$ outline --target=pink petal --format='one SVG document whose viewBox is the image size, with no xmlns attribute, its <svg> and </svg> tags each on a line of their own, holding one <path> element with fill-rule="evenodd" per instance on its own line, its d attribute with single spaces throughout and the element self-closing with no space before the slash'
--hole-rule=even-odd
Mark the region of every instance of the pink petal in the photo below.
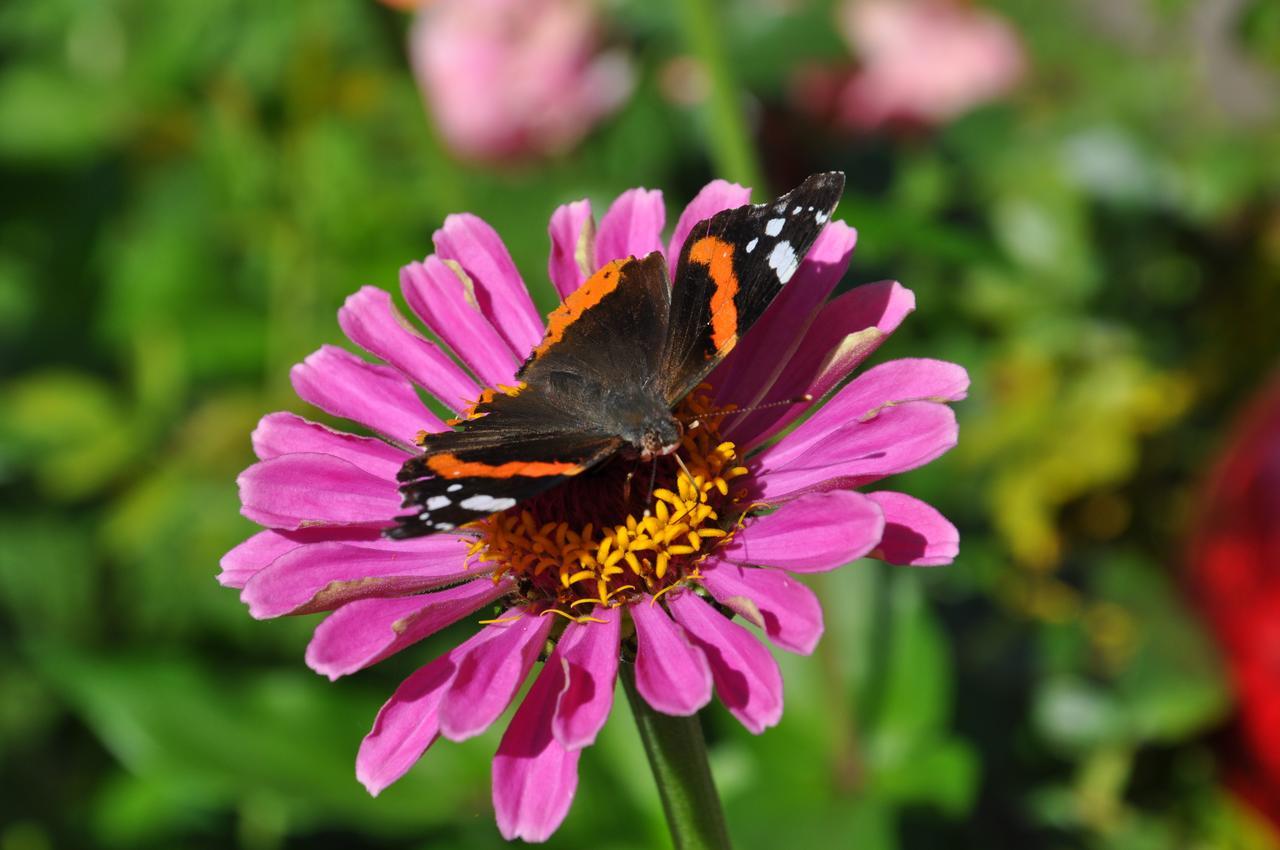
<svg viewBox="0 0 1280 850">
<path fill-rule="evenodd" d="M 836 298 L 824 306 L 801 340 L 798 347 L 761 402 L 766 404 L 809 394 L 820 400 L 845 378 L 890 335 L 914 308 L 914 295 L 896 282 L 881 282 L 858 287 Z M 752 449 L 811 407 L 811 402 L 760 410 L 732 420 L 726 432 L 741 446 Z"/>
<path fill-rule="evenodd" d="M 460 412 L 479 396 L 479 389 L 469 375 L 433 343 L 424 338 L 396 310 L 388 293 L 376 287 L 366 286 L 348 298 L 338 314 L 339 324 L 350 339 L 365 350 L 387 362 L 426 390 L 452 410 Z"/>
<path fill-rule="evenodd" d="M 468 543 L 457 537 L 438 535 L 421 539 L 434 543 L 435 550 L 391 550 L 339 543 L 320 543 L 302 547 L 282 555 L 247 583 L 240 599 L 249 606 L 251 615 L 260 619 L 330 610 L 357 599 L 372 597 L 393 597 L 419 593 L 483 575 L 483 570 L 463 567 Z"/>
<path fill-rule="evenodd" d="M 926 359 L 899 359 L 880 364 L 861 374 L 829 400 L 818 412 L 788 435 L 784 442 L 767 450 L 772 464 L 784 464 L 804 456 L 816 447 L 830 442 L 836 432 L 848 432 L 850 427 L 874 418 L 880 410 L 907 402 L 925 401 L 942 403 L 964 399 L 969 381 L 965 368 L 949 362 Z"/>
<path fill-rule="evenodd" d="M 227 552 L 220 560 L 221 571 L 217 577 L 218 583 L 225 587 L 241 588 L 250 578 L 277 558 L 302 544 L 280 532 L 270 529 L 256 533 Z"/>
<path fill-rule="evenodd" d="M 350 602 L 332 613 L 319 624 L 306 650 L 306 662 L 313 670 L 334 680 L 369 666 L 413 644 L 510 592 L 514 587 L 509 581 L 497 582 L 484 578 L 451 588 L 418 596 L 384 599 L 372 598 Z"/>
<path fill-rule="evenodd" d="M 551 732 L 562 681 L 561 672 L 563 661 L 559 648 L 550 657 L 515 714 L 502 738 L 493 762 L 492 796 L 497 824 L 503 837 L 508 840 L 520 838 L 528 842 L 545 842 L 562 823 L 574 798 L 578 780 L 577 767 L 581 749 L 566 749 Z"/>
<path fill-rule="evenodd" d="M 357 778 L 374 797 L 406 773 L 438 738 L 438 706 L 454 670 L 452 660 L 446 655 L 421 668 L 404 681 L 378 713 L 372 729 L 361 743 L 356 762 Z"/>
<path fill-rule="evenodd" d="M 327 344 L 306 358 L 303 363 L 294 366 L 290 375 L 295 390 L 302 399 L 331 414 L 354 421 L 407 446 L 413 445 L 415 436 L 422 431 L 436 432 L 445 429 L 444 424 L 424 406 L 410 382 L 392 367 L 367 363 L 352 353 Z"/>
<path fill-rule="evenodd" d="M 782 680 L 779 668 L 766 647 L 747 630 L 724 616 L 692 592 L 672 593 L 668 604 L 675 619 L 686 631 L 694 643 L 702 648 L 710 665 L 717 695 L 725 706 L 752 733 L 759 734 L 779 721 L 783 708 Z"/>
<path fill-rule="evenodd" d="M 511 347 L 480 309 L 475 295 L 452 269 L 435 256 L 430 256 L 422 263 L 411 263 L 401 269 L 401 287 L 407 303 L 424 322 L 486 386 L 492 387 L 513 382 L 519 362 Z"/>
<path fill-rule="evenodd" d="M 786 649 L 806 655 L 812 652 L 823 632 L 824 624 L 820 602 L 812 591 L 797 579 L 781 570 L 740 566 L 721 562 L 702 566 L 703 584 L 718 601 L 764 631 L 774 643 Z"/>
<path fill-rule="evenodd" d="M 774 382 L 806 336 L 820 308 L 847 270 L 857 239 L 856 230 L 839 221 L 832 221 L 822 231 L 790 281 L 743 340 L 709 378 L 720 404 L 734 404 L 745 409 L 762 402 Z M 732 422 L 739 417 L 728 417 L 726 436 L 733 434 Z"/>
<path fill-rule="evenodd" d="M 684 244 L 694 225 L 722 211 L 750 204 L 751 190 L 738 184 L 716 179 L 707 184 L 683 210 L 675 226 L 666 255 L 669 267 L 674 270 Z"/>
<path fill-rule="evenodd" d="M 246 469 L 238 478 L 243 515 L 264 526 L 286 529 L 296 529 L 312 525 L 389 525 L 392 517 L 400 510 L 400 497 L 394 480 L 371 475 L 349 462 L 331 455 L 313 454 L 291 454 L 257 463 Z"/>
<path fill-rule="evenodd" d="M 770 454 L 774 447 L 767 448 L 757 456 L 756 497 L 766 502 L 779 502 L 812 491 L 856 487 L 924 465 L 956 445 L 958 429 L 954 413 L 948 406 L 931 402 L 906 402 L 883 410 L 868 422 L 850 422 L 845 428 L 830 433 L 825 442 L 811 446 L 807 453 L 784 464 L 776 464 Z M 777 447 L 786 447 L 792 434 Z"/>
<path fill-rule="evenodd" d="M 447 216 L 442 228 L 432 235 L 438 256 L 443 260 L 454 260 L 464 269 L 475 285 L 475 297 L 480 309 L 507 342 L 513 352 L 523 358 L 544 336 L 543 322 L 511 257 L 501 239 L 491 226 L 476 216 L 464 213 Z"/>
<path fill-rule="evenodd" d="M 951 563 L 959 552 L 959 534 L 955 526 L 933 507 L 908 495 L 892 491 L 879 491 L 866 494 L 882 507 L 886 523 L 883 538 L 872 555 L 893 564 L 923 566 L 933 566 Z"/>
<path fill-rule="evenodd" d="M 692 715 L 709 702 L 712 692 L 712 674 L 705 655 L 701 649 L 691 643 L 681 628 L 672 621 L 663 608 L 644 599 L 628 607 L 636 629 L 637 651 L 635 666 L 637 690 L 653 708 L 666 714 L 682 716 Z"/>
<path fill-rule="evenodd" d="M 441 733 L 450 740 L 461 741 L 482 733 L 500 716 L 516 695 L 543 647 L 552 625 L 551 617 L 526 614 L 514 622 L 494 624 L 491 638 L 458 658 L 458 669 L 441 709 Z M 521 609 L 514 609 L 503 616 L 525 614 Z"/>
<path fill-rule="evenodd" d="M 330 455 L 349 462 L 369 474 L 393 481 L 401 466 L 411 455 L 378 439 L 359 436 L 335 430 L 288 412 L 275 412 L 263 417 L 251 436 L 255 453 L 262 461 L 285 455 L 301 453 Z"/>
<path fill-rule="evenodd" d="M 618 197 L 601 220 L 596 239 L 596 260 L 599 267 L 613 260 L 633 256 L 642 258 L 654 251 L 662 251 L 661 233 L 665 220 L 665 211 L 661 190 L 629 189 Z"/>
<path fill-rule="evenodd" d="M 718 559 L 736 563 L 779 567 L 796 572 L 815 572 L 835 569 L 869 553 L 881 539 L 884 526 L 883 515 L 878 505 L 859 493 L 847 491 L 809 494 L 786 504 L 773 513 L 758 519 L 744 527 L 730 542 L 716 553 Z"/>
<path fill-rule="evenodd" d="M 582 284 L 597 267 L 594 256 L 595 252 L 594 225 L 590 202 L 585 199 L 557 207 L 551 218 L 549 229 L 551 244 L 551 251 L 548 263 L 549 276 L 562 299 L 566 298 Z"/>
<path fill-rule="evenodd" d="M 380 710 L 371 731 L 362 741 L 356 761 L 356 776 L 374 797 L 406 773 L 439 736 L 439 706 L 456 670 L 455 657 L 465 654 L 472 646 L 490 639 L 485 628 L 454 649 L 421 668 L 403 682 Z"/>
<path fill-rule="evenodd" d="M 226 553 L 220 561 L 221 571 L 217 578 L 220 584 L 227 587 L 243 588 L 249 579 L 285 554 L 309 543 L 337 540 L 361 541 L 369 544 L 382 539 L 379 529 L 354 527 L 350 528 L 318 527 L 289 531 L 267 529 L 250 537 Z"/>
<path fill-rule="evenodd" d="M 621 609 L 596 606 L 591 616 L 604 622 L 569 623 L 558 643 L 559 662 L 563 669 L 562 686 L 558 692 L 551 729 L 556 739 L 565 749 L 580 749 L 592 744 L 607 718 L 612 706 L 619 656 Z"/>
</svg>

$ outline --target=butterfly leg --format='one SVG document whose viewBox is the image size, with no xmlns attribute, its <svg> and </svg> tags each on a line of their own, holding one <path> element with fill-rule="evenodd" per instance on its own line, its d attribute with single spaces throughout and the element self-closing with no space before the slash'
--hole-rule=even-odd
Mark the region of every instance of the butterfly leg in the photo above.
<svg viewBox="0 0 1280 850">
<path fill-rule="evenodd" d="M 652 503 L 654 490 L 656 485 L 657 457 L 651 461 L 651 477 L 648 494 L 645 503 L 645 516 L 649 516 L 649 507 Z"/>
</svg>

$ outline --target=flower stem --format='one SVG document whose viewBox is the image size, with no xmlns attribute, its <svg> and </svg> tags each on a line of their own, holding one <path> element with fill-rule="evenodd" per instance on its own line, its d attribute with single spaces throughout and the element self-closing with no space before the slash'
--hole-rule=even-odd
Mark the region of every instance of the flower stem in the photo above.
<svg viewBox="0 0 1280 850">
<path fill-rule="evenodd" d="M 725 27 L 714 9 L 715 0 L 677 0 L 688 47 L 704 68 L 710 85 L 707 107 L 707 131 L 710 138 L 712 159 L 720 176 L 768 193 L 744 118 L 740 93 L 735 82 L 725 49 Z"/>
<path fill-rule="evenodd" d="M 705 743 L 698 715 L 683 717 L 667 715 L 653 709 L 636 690 L 634 664 L 623 662 L 619 671 L 658 789 L 676 850 L 727 850 L 731 847 L 720 801 L 711 775 Z"/>
</svg>

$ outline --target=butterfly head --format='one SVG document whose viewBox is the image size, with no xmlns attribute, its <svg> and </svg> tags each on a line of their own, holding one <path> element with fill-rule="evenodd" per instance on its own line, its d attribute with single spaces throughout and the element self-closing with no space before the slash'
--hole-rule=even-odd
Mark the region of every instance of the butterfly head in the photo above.
<svg viewBox="0 0 1280 850">
<path fill-rule="evenodd" d="M 655 458 L 672 454 L 679 448 L 685 429 L 663 397 L 650 386 L 634 387 L 614 386 L 595 411 L 604 431 L 615 435 L 622 440 L 623 451 L 632 456 L 638 455 L 642 460 L 649 461 Z"/>
<path fill-rule="evenodd" d="M 679 447 L 683 429 L 681 423 L 673 417 L 668 416 L 664 419 L 654 420 L 631 442 L 639 449 L 641 458 L 647 461 L 657 457 L 672 454 Z"/>
</svg>

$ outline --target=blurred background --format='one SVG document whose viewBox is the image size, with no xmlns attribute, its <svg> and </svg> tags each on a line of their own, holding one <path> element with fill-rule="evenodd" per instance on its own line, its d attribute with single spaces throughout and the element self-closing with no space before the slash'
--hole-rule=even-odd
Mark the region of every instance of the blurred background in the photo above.
<svg viewBox="0 0 1280 850">
<path fill-rule="evenodd" d="M 353 779 L 353 756 L 378 707 L 404 675 L 474 626 L 466 624 L 357 676 L 330 685 L 302 664 L 312 618 L 257 623 L 214 578 L 219 557 L 254 528 L 239 516 L 234 476 L 251 461 L 248 433 L 265 411 L 305 408 L 289 391 L 288 368 L 322 343 L 340 341 L 335 309 L 364 283 L 395 290 L 399 265 L 422 257 L 446 213 L 471 210 L 497 227 L 544 310 L 555 302 L 546 274 L 547 218 L 558 203 L 589 196 L 598 210 L 633 184 L 664 189 L 669 219 L 713 176 L 753 184 L 762 199 L 818 169 L 849 172 L 841 216 L 861 232 L 846 286 L 893 277 L 915 290 L 920 308 L 877 357 L 930 356 L 961 362 L 974 378 L 958 449 L 896 486 L 937 504 L 962 530 L 956 564 L 927 571 L 863 562 L 817 580 L 828 631 L 814 658 L 782 658 L 788 707 L 780 726 L 755 739 L 717 706 L 705 714 L 715 773 L 740 848 L 1276 848 L 1280 813 L 1280 383 L 1264 389 L 1280 360 L 1280 5 L 1270 0 L 432 0 L 381 5 L 370 0 L 4 0 L 0 15 L 0 850 L 75 848 L 493 847 L 500 844 L 489 805 L 489 763 L 497 735 L 435 747 L 415 770 L 375 801 Z M 583 762 L 580 795 L 551 847 L 653 848 L 670 841 L 624 700 Z"/>
</svg>

